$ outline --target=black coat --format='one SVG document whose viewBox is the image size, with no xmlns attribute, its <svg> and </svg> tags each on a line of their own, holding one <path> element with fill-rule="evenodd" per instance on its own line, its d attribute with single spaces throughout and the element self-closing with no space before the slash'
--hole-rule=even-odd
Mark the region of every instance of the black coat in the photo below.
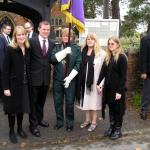
<svg viewBox="0 0 150 150">
<path fill-rule="evenodd" d="M 5 54 L 6 52 L 6 48 L 8 44 L 8 43 L 4 35 L 2 33 L 0 36 L 0 72 L 2 69 L 3 63 Z"/>
<path fill-rule="evenodd" d="M 48 52 L 47 53 L 45 57 L 44 55 L 43 57 L 42 52 L 39 39 L 37 35 L 36 37 L 30 39 L 31 53 L 31 74 L 32 86 L 39 86 L 43 84 L 44 82 L 44 85 L 49 85 L 50 81 L 50 72 L 51 70 L 50 61 L 51 63 L 50 58 L 51 52 L 54 46 L 54 43 L 53 42 L 49 40 Z"/>
<path fill-rule="evenodd" d="M 150 75 L 150 35 L 148 35 L 146 36 L 141 39 L 140 48 L 140 67 L 141 73 L 146 73 L 149 77 Z"/>
<path fill-rule="evenodd" d="M 104 77 L 105 79 L 104 84 L 103 95 L 102 104 L 104 108 L 106 104 L 112 103 L 117 104 L 122 106 L 122 112 L 119 113 L 124 113 L 125 109 L 125 91 L 126 85 L 127 67 L 127 59 L 125 55 L 126 54 L 120 54 L 117 62 L 113 61 L 115 60 L 113 58 L 112 61 L 111 60 L 107 66 L 105 62 L 104 62 L 101 70 L 97 84 L 99 85 Z M 116 102 L 115 97 L 116 93 L 118 93 L 122 95 L 121 99 L 117 101 Z"/>
<path fill-rule="evenodd" d="M 39 35 L 35 32 L 34 31 L 31 38 L 33 38 Z"/>
<path fill-rule="evenodd" d="M 29 94 L 30 94 L 31 87 L 30 68 L 30 49 L 26 49 L 26 53 L 24 57 L 20 48 L 13 48 L 9 46 L 7 49 L 6 54 L 6 58 L 5 56 L 4 62 L 2 74 L 2 81 L 3 89 L 5 90 L 10 89 L 11 93 L 11 96 L 9 97 L 5 96 L 4 99 L 4 111 L 7 113 L 22 113 L 22 103 L 21 99 L 22 99 L 23 90 L 24 82 L 23 84 L 24 78 L 24 61 L 26 65 L 27 78 L 28 82 Z"/>
</svg>

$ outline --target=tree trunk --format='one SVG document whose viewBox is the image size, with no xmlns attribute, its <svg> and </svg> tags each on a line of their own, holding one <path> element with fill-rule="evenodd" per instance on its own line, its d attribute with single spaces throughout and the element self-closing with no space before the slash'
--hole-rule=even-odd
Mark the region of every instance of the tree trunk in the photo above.
<svg viewBox="0 0 150 150">
<path fill-rule="evenodd" d="M 147 30 L 147 34 L 150 34 L 150 22 L 149 20 Z"/>
<path fill-rule="evenodd" d="M 109 0 L 103 0 L 103 5 L 104 3 L 103 10 L 103 17 L 104 19 L 108 19 L 109 17 Z"/>
<path fill-rule="evenodd" d="M 112 11 L 112 19 L 120 19 L 120 11 L 119 4 L 119 0 L 113 0 L 111 1 Z"/>
</svg>

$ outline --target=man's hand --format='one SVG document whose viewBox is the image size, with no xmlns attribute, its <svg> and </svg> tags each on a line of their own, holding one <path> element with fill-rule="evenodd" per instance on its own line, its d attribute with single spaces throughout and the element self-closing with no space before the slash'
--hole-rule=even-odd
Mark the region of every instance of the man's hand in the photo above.
<svg viewBox="0 0 150 150">
<path fill-rule="evenodd" d="M 146 78 L 147 80 L 147 75 L 148 74 L 145 73 L 141 74 L 141 79 L 145 80 Z"/>
<path fill-rule="evenodd" d="M 7 96 L 11 96 L 11 93 L 9 89 L 8 90 L 4 90 L 4 95 Z"/>
</svg>

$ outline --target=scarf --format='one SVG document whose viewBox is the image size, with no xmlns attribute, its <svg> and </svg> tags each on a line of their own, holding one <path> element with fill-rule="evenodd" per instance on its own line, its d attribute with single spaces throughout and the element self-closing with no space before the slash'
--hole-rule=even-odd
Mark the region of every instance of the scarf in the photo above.
<svg viewBox="0 0 150 150">
<path fill-rule="evenodd" d="M 94 61 L 95 55 L 94 51 L 92 51 L 91 56 L 89 58 L 88 64 L 87 77 L 86 82 L 86 86 L 91 92 L 91 87 L 93 83 L 94 75 L 94 63 L 93 65 Z M 87 54 L 87 49 L 85 54 L 84 52 L 83 55 L 83 61 L 84 59 L 85 58 Z"/>
</svg>

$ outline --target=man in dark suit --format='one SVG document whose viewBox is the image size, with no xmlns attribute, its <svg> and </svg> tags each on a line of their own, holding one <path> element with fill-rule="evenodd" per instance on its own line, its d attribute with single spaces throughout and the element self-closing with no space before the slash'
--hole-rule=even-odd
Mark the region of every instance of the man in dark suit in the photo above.
<svg viewBox="0 0 150 150">
<path fill-rule="evenodd" d="M 43 111 L 47 93 L 50 82 L 50 73 L 51 69 L 50 62 L 50 58 L 51 52 L 54 46 L 54 43 L 48 39 L 48 37 L 50 33 L 50 26 L 49 22 L 45 21 L 41 21 L 38 28 L 39 34 L 39 35 L 35 37 L 30 39 L 31 53 L 31 72 L 32 90 L 32 94 L 31 109 L 31 113 L 29 116 L 30 126 L 30 130 L 33 135 L 37 137 L 41 136 L 40 135 L 40 132 L 38 128 L 36 127 L 39 125 L 43 127 L 47 127 L 50 125 L 45 121 L 43 119 Z"/>
<path fill-rule="evenodd" d="M 141 78 L 143 81 L 142 100 L 141 98 L 141 114 L 140 112 L 141 119 L 146 120 L 147 118 L 148 112 L 148 108 L 150 104 L 150 35 L 146 35 L 148 36 L 144 36 L 141 40 L 140 47 L 140 66 L 141 74 Z"/>
<path fill-rule="evenodd" d="M 3 24 L 2 29 L 2 34 L 0 36 L 0 98 L 2 98 L 3 92 L 1 84 L 1 75 L 3 63 L 6 49 L 7 46 L 10 42 L 10 37 L 9 36 L 11 32 L 11 26 L 6 24 Z"/>
<path fill-rule="evenodd" d="M 34 37 L 39 35 L 35 32 L 34 31 L 34 27 L 32 23 L 33 22 L 26 22 L 24 25 L 25 30 L 26 28 L 27 34 L 27 35 L 29 39 Z"/>
</svg>

